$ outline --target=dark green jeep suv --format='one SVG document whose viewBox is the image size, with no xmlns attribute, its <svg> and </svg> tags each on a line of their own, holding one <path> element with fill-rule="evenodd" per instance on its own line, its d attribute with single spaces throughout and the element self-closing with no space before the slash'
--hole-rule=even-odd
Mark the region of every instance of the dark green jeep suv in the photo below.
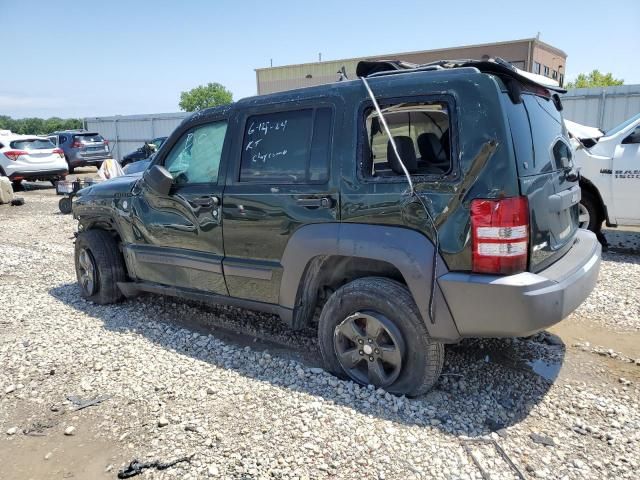
<svg viewBox="0 0 640 480">
<path fill-rule="evenodd" d="M 595 286 L 600 262 L 600 247 L 593 233 L 578 229 L 579 180 L 560 113 L 562 107 L 558 94 L 499 61 L 455 61 L 414 67 L 394 62 L 362 63 L 356 80 L 244 99 L 231 105 L 201 111 L 186 119 L 164 144 L 142 177 L 121 177 L 81 190 L 72 209 L 80 224 L 74 252 L 81 296 L 104 305 L 146 291 L 276 313 L 295 330 L 313 323 L 317 309 L 322 309 L 317 325 L 320 349 L 327 369 L 337 375 L 399 394 L 416 395 L 428 390 L 438 378 L 443 364 L 443 345 L 468 337 L 526 336 L 561 321 L 584 300 Z"/>
</svg>

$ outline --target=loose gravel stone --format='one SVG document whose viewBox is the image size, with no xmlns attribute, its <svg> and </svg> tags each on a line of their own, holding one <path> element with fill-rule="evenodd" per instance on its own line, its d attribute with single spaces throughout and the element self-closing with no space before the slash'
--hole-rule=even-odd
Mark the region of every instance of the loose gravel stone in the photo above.
<svg viewBox="0 0 640 480">
<path fill-rule="evenodd" d="M 25 192 L 26 205 L 18 209 L 0 208 L 0 222 L 10 221 L 11 229 L 0 228 L 0 304 L 11 314 L 0 316 L 0 424 L 5 430 L 17 425 L 49 425 L 38 438 L 43 452 L 54 451 L 56 469 L 67 448 L 79 440 L 104 443 L 119 454 L 117 461 L 105 453 L 99 471 L 116 471 L 132 459 L 168 461 L 193 454 L 193 458 L 163 471 L 148 470 L 144 477 L 156 479 L 355 479 L 483 479 L 475 460 L 495 479 L 519 478 L 493 442 L 497 443 L 509 458 L 528 477 L 576 480 L 586 478 L 636 479 L 640 462 L 640 401 L 638 355 L 624 354 L 624 346 L 599 342 L 603 355 L 543 333 L 526 339 L 472 340 L 447 348 L 443 375 L 431 393 L 411 400 L 333 377 L 322 369 L 313 327 L 294 333 L 273 316 L 224 306 L 207 306 L 149 294 L 106 307 L 81 300 L 73 266 L 73 218 L 57 214 L 57 198 L 51 189 Z M 605 255 L 597 290 L 569 320 L 581 327 L 594 323 L 634 335 L 638 329 L 638 302 L 632 291 L 640 285 L 640 257 L 616 252 Z M 0 459 L 19 454 L 24 436 L 0 438 Z M 78 411 L 67 399 L 68 394 L 87 399 L 109 394 L 110 400 Z M 77 439 L 60 443 L 60 425 L 77 426 Z M 12 476 L 12 462 L 3 462 L 3 475 Z"/>
<path fill-rule="evenodd" d="M 77 427 L 72 426 L 68 426 L 64 431 L 64 435 L 68 436 L 72 436 L 75 434 L 76 428 Z"/>
</svg>

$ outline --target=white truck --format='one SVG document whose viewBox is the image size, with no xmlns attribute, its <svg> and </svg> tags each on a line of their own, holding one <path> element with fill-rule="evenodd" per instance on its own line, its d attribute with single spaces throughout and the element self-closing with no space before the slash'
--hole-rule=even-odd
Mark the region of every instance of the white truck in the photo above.
<svg viewBox="0 0 640 480">
<path fill-rule="evenodd" d="M 565 120 L 574 148 L 574 164 L 580 168 L 582 196 L 580 207 L 580 226 L 598 233 L 604 221 L 607 226 L 614 227 L 620 225 L 640 225 L 640 113 L 619 125 L 605 132 L 595 128 L 587 127 Z"/>
</svg>

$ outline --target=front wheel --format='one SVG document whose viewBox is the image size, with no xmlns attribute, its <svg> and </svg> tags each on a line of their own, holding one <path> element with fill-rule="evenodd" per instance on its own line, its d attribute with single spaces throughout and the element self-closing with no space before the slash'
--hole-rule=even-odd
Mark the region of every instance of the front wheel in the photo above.
<svg viewBox="0 0 640 480">
<path fill-rule="evenodd" d="M 68 214 L 72 213 L 72 199 L 69 197 L 64 197 L 59 200 L 59 208 L 60 212 L 64 214 Z"/>
<path fill-rule="evenodd" d="M 410 293 L 405 286 L 391 279 L 375 277 L 367 277 L 352 281 L 334 292 L 325 305 L 320 316 L 318 333 L 321 352 L 327 369 L 341 378 L 347 378 L 364 385 L 370 384 L 400 395 L 416 396 L 426 392 L 435 384 L 441 372 L 444 361 L 444 348 L 442 344 L 431 339 Z"/>
<path fill-rule="evenodd" d="M 601 230 L 602 220 L 595 198 L 590 193 L 583 191 L 581 200 L 579 206 L 579 227 L 597 233 Z"/>
<path fill-rule="evenodd" d="M 108 231 L 93 229 L 79 233 L 75 246 L 75 264 L 78 283 L 82 297 L 99 304 L 109 304 L 121 301 L 123 297 L 117 283 L 126 281 L 126 272 L 123 258 L 117 242 Z"/>
</svg>

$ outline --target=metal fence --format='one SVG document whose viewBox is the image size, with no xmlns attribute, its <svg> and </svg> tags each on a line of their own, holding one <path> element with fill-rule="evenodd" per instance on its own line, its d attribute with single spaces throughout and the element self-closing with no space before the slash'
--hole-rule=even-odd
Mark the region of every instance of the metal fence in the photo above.
<svg viewBox="0 0 640 480">
<path fill-rule="evenodd" d="M 144 142 L 160 136 L 168 136 L 182 121 L 189 113 L 182 112 L 176 113 L 118 116 L 85 118 L 85 129 L 97 132 L 104 136 L 110 142 L 110 146 L 113 157 L 119 160 L 125 155 L 142 146 Z"/>
<path fill-rule="evenodd" d="M 565 118 L 581 124 L 608 130 L 640 112 L 640 85 L 623 85 L 621 86 L 573 89 L 568 91 L 562 98 L 564 109 L 563 114 Z"/>
</svg>

